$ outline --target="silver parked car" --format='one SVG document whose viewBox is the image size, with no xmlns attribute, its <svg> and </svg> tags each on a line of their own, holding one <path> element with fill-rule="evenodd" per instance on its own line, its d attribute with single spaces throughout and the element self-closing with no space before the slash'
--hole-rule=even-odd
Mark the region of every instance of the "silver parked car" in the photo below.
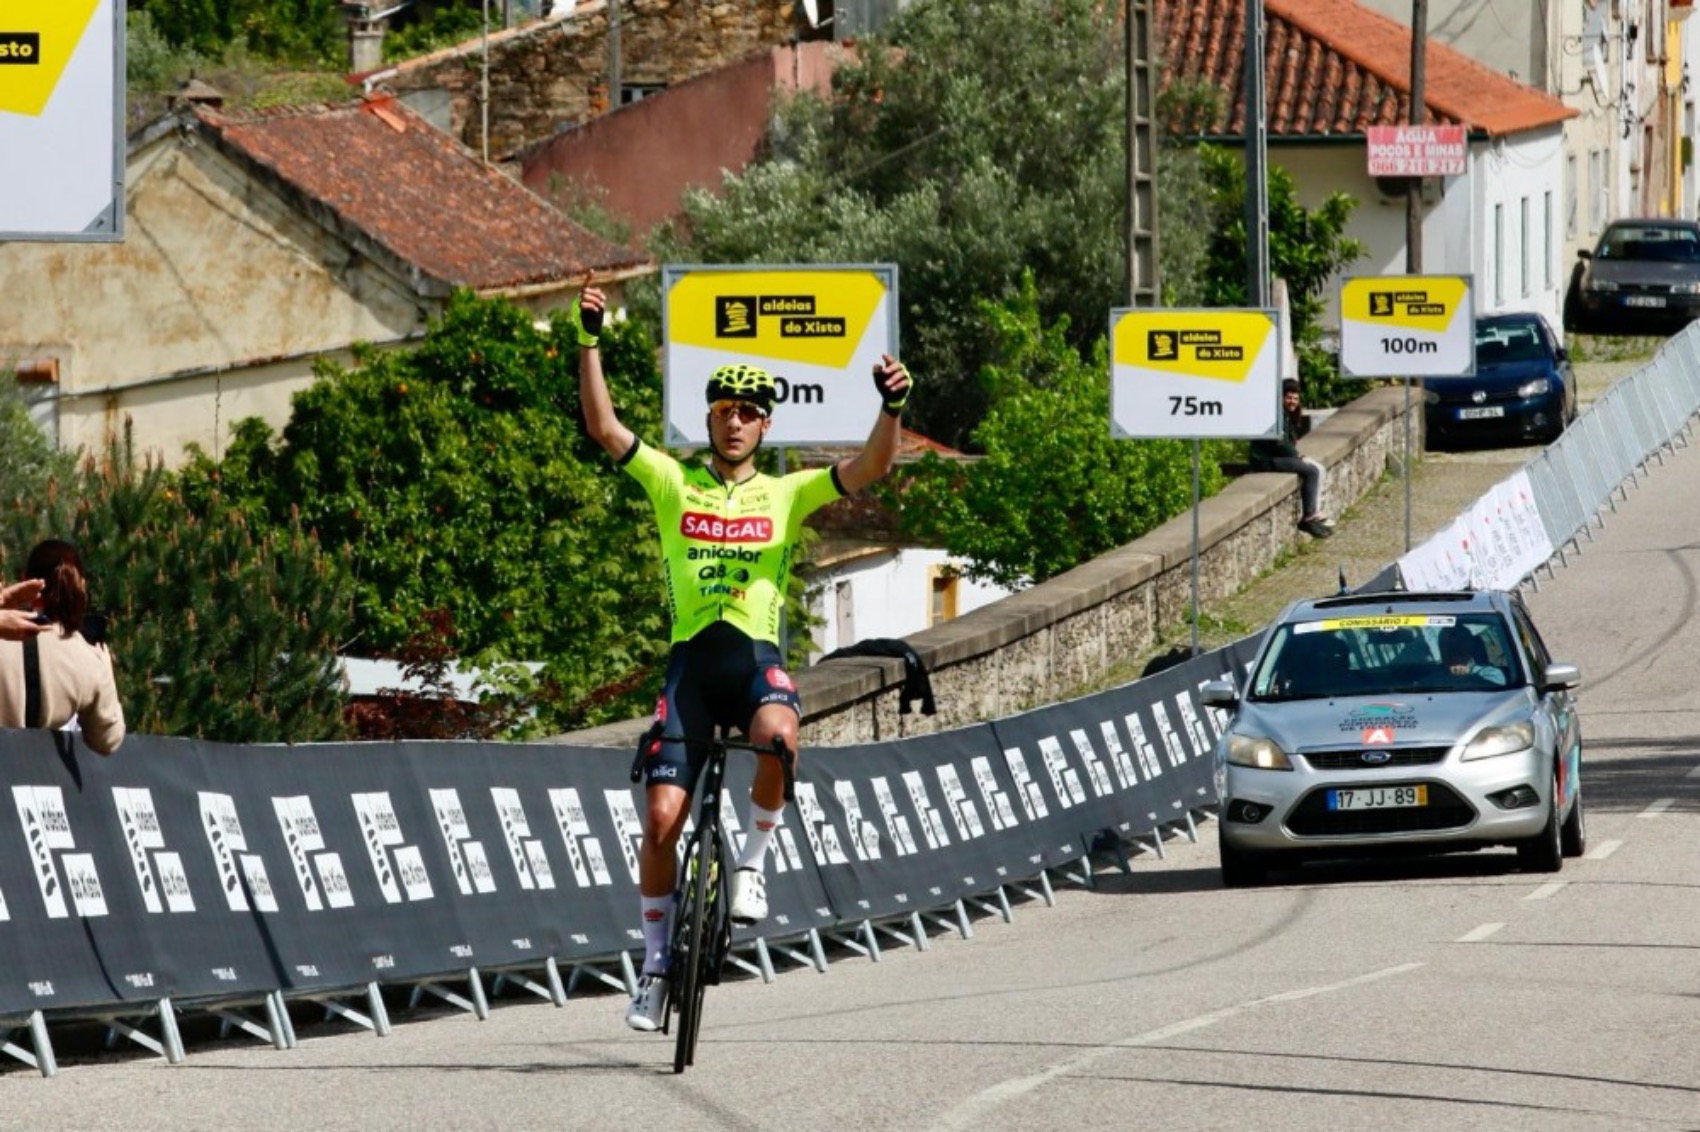
<svg viewBox="0 0 1700 1132">
<path fill-rule="evenodd" d="M 1586 848 L 1580 774 L 1581 738 L 1573 691 L 1581 683 L 1578 667 L 1551 659 L 1521 599 L 1511 592 L 1474 591 L 1429 593 L 1400 592 L 1348 595 L 1292 603 L 1272 626 L 1249 671 L 1243 695 L 1227 680 L 1203 687 L 1204 703 L 1233 712 L 1215 757 L 1222 877 L 1229 888 L 1261 883 L 1270 869 L 1312 858 L 1335 858 L 1380 852 L 1429 853 L 1512 846 L 1524 871 L 1553 872 Z"/>
</svg>

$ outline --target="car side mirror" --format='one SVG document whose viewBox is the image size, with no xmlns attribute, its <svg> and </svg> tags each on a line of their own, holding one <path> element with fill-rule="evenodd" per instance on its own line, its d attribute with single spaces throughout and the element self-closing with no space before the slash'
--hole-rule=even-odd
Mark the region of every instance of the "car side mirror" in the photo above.
<svg viewBox="0 0 1700 1132">
<path fill-rule="evenodd" d="M 1584 260 L 1591 260 L 1593 256 L 1592 250 L 1585 249 L 1579 249 L 1577 253 L 1579 259 Z"/>
<path fill-rule="evenodd" d="M 1573 689 L 1579 686 L 1581 682 L 1580 668 L 1574 663 L 1554 662 L 1547 665 L 1541 688 L 1543 692 Z"/>
<path fill-rule="evenodd" d="M 1231 710 L 1237 706 L 1239 699 L 1234 683 L 1227 680 L 1217 680 L 1204 683 L 1199 691 L 1204 706 Z"/>
<path fill-rule="evenodd" d="M 1569 354 L 1566 348 L 1562 347 L 1558 347 L 1555 352 L 1555 357 L 1557 361 L 1564 362 L 1569 361 Z"/>
</svg>

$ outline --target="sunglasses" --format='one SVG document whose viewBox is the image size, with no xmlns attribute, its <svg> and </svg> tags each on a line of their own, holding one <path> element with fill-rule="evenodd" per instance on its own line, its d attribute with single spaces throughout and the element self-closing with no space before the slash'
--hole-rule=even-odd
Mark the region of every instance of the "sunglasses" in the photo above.
<svg viewBox="0 0 1700 1132">
<path fill-rule="evenodd" d="M 749 423 L 766 419 L 768 415 L 760 407 L 750 402 L 731 400 L 721 400 L 713 403 L 710 407 L 711 414 L 724 422 L 735 420 L 741 423 Z"/>
</svg>

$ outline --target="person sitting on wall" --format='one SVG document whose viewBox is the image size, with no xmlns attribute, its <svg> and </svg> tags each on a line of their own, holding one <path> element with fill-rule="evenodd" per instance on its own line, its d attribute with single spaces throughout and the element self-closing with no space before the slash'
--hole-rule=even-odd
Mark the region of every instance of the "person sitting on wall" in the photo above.
<svg viewBox="0 0 1700 1132">
<path fill-rule="evenodd" d="M 1301 408 L 1299 381 L 1290 378 L 1284 380 L 1282 386 L 1283 407 L 1278 438 L 1250 441 L 1248 465 L 1253 472 L 1291 472 L 1301 477 L 1301 499 L 1303 515 L 1298 524 L 1299 529 L 1319 539 L 1331 537 L 1334 525 L 1319 511 L 1321 482 L 1324 469 L 1320 463 L 1300 454 L 1296 442 L 1310 430 L 1310 418 Z"/>
</svg>

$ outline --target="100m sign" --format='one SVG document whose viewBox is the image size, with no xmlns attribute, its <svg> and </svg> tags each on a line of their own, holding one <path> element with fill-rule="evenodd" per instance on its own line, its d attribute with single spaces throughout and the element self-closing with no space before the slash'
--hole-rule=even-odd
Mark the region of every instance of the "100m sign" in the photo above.
<svg viewBox="0 0 1700 1132">
<path fill-rule="evenodd" d="M 1439 353 L 1439 346 L 1437 342 L 1410 337 L 1381 337 L 1380 344 L 1383 352 L 1388 354 L 1431 355 Z"/>
</svg>

